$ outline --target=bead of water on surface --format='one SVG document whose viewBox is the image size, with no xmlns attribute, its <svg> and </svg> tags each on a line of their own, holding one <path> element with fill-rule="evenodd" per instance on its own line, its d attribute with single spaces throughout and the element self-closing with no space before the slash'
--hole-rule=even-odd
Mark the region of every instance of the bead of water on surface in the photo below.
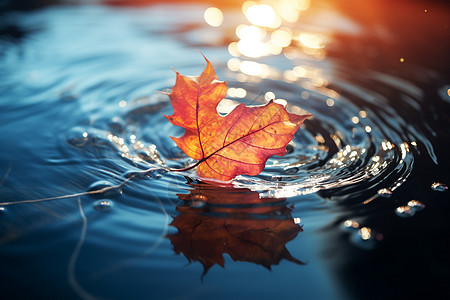
<svg viewBox="0 0 450 300">
<path fill-rule="evenodd" d="M 67 137 L 67 142 L 72 146 L 80 148 L 86 145 L 86 144 L 89 140 L 89 136 L 85 129 L 84 129 L 80 127 L 74 127 L 68 132 Z"/>
<path fill-rule="evenodd" d="M 395 212 L 399 217 L 406 218 L 414 216 L 416 211 L 410 206 L 401 206 L 396 208 Z"/>
<path fill-rule="evenodd" d="M 119 190 L 115 188 L 111 188 L 114 186 L 111 182 L 105 180 L 101 180 L 93 183 L 89 186 L 88 191 L 91 192 L 99 191 L 103 189 L 107 189 L 104 191 L 97 194 L 105 195 L 109 195 L 120 194 Z M 93 197 L 96 194 L 92 194 Z"/>
<path fill-rule="evenodd" d="M 442 183 L 436 182 L 434 182 L 431 186 L 432 190 L 440 192 L 444 192 L 444 191 L 448 190 L 448 186 Z"/>
<path fill-rule="evenodd" d="M 146 150 L 137 150 L 136 153 L 140 158 L 146 161 L 153 162 L 154 162 L 154 160 L 149 154 Z"/>
<path fill-rule="evenodd" d="M 299 169 L 298 167 L 289 167 L 285 169 L 284 172 L 285 174 L 289 175 L 293 175 L 297 173 L 298 173 Z"/>
<path fill-rule="evenodd" d="M 143 178 L 150 174 L 146 172 L 136 171 L 128 171 L 124 173 L 123 172 L 123 177 L 126 178 L 131 178 L 129 177 L 136 178 Z"/>
<path fill-rule="evenodd" d="M 194 201 L 189 201 L 189 203 L 188 203 L 190 207 L 195 208 L 204 208 L 202 207 L 206 206 L 207 202 L 200 200 L 192 200 Z"/>
<path fill-rule="evenodd" d="M 271 177 L 271 181 L 282 181 L 283 178 L 281 176 L 275 175 Z"/>
<path fill-rule="evenodd" d="M 125 126 L 125 122 L 123 119 L 116 116 L 111 119 L 111 121 L 108 125 L 111 131 L 112 131 L 115 133 L 123 133 L 126 125 Z"/>
<path fill-rule="evenodd" d="M 99 211 L 110 211 L 112 207 L 113 204 L 112 201 L 103 199 L 101 200 L 99 200 L 94 203 L 94 208 Z"/>
<path fill-rule="evenodd" d="M 348 219 L 343 222 L 343 229 L 346 231 L 353 231 L 359 229 L 360 225 L 359 222 L 358 222 L 354 220 Z"/>
<path fill-rule="evenodd" d="M 376 247 L 377 243 L 383 239 L 383 235 L 372 230 L 371 228 L 367 227 L 361 227 L 358 231 L 353 233 L 351 236 L 351 241 L 357 246 L 362 249 L 369 250 L 373 249 Z"/>
<path fill-rule="evenodd" d="M 377 192 L 380 196 L 388 198 L 391 197 L 392 193 L 393 192 L 389 189 L 387 188 L 383 188 L 377 191 Z"/>
<path fill-rule="evenodd" d="M 4 214 L 6 212 L 6 208 L 4 207 L 0 207 L 0 215 Z"/>
<path fill-rule="evenodd" d="M 412 200 L 410 201 L 409 201 L 407 205 L 413 209 L 413 210 L 418 211 L 422 211 L 425 207 L 426 206 L 422 203 L 416 200 Z"/>
<path fill-rule="evenodd" d="M 294 152 L 295 148 L 295 143 L 291 142 L 289 142 L 286 146 L 286 150 L 288 154 Z"/>
</svg>

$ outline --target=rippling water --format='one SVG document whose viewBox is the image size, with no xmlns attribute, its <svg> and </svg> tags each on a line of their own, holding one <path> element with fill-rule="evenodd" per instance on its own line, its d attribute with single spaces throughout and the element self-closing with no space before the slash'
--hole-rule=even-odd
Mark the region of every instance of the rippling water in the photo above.
<svg viewBox="0 0 450 300">
<path fill-rule="evenodd" d="M 348 299 L 393 298 L 427 294 L 430 289 L 443 295 L 450 295 L 448 244 L 448 150 L 450 98 L 448 19 L 450 10 L 442 4 L 400 3 L 387 7 L 373 1 L 348 7 L 346 3 L 298 1 L 298 20 L 274 27 L 248 26 L 252 20 L 248 12 L 231 7 L 223 9 L 224 22 L 219 28 L 206 25 L 203 14 L 207 6 L 199 4 L 160 4 L 142 7 L 82 6 L 52 6 L 29 12 L 3 12 L 0 41 L 1 141 L 0 178 L 0 233 L 3 292 L 8 299 L 30 298 L 193 299 L 265 298 Z M 176 78 L 171 66 L 184 75 L 199 75 L 206 64 L 196 49 L 204 52 L 228 87 L 228 95 L 218 110 L 228 112 L 236 103 L 263 104 L 273 97 L 293 113 L 313 113 L 288 146 L 288 155 L 270 158 L 260 176 L 238 176 L 229 187 L 221 187 L 200 182 L 194 171 L 179 173 L 166 171 L 162 167 L 180 168 L 194 163 L 178 149 L 169 136 L 180 136 L 184 130 L 171 125 L 162 114 L 172 114 L 168 96 L 157 91 L 169 91 Z M 270 48 L 255 48 L 257 42 Z"/>
</svg>

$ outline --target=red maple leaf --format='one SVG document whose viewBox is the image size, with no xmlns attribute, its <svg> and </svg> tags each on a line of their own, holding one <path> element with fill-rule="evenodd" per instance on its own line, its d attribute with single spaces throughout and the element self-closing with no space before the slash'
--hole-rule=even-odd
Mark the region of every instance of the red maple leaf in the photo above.
<svg viewBox="0 0 450 300">
<path fill-rule="evenodd" d="M 205 58 L 207 65 L 201 76 L 192 77 L 184 76 L 177 72 L 176 82 L 169 96 L 175 113 L 166 117 L 172 124 L 183 127 L 185 131 L 184 135 L 179 138 L 172 138 L 181 150 L 191 158 L 198 160 L 196 164 L 184 170 L 196 167 L 198 176 L 205 179 L 229 181 L 239 174 L 250 175 L 257 175 L 264 169 L 266 161 L 273 155 L 283 156 L 286 152 L 286 146 L 293 138 L 295 133 L 302 124 L 311 114 L 299 115 L 288 113 L 284 106 L 276 103 L 272 100 L 264 106 L 247 107 L 242 103 L 224 117 L 217 112 L 217 105 L 226 95 L 227 90 L 225 81 L 219 81 L 211 63 Z"/>
</svg>

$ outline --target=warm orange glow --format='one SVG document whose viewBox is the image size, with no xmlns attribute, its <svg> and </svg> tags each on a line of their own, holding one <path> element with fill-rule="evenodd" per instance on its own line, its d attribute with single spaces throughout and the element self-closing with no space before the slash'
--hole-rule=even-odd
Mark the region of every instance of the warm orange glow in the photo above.
<svg viewBox="0 0 450 300">
<path fill-rule="evenodd" d="M 363 110 L 362 109 L 359 113 L 359 116 L 362 118 L 366 118 L 367 116 L 367 112 Z"/>
<path fill-rule="evenodd" d="M 303 46 L 314 49 L 319 49 L 324 48 L 326 41 L 326 37 L 320 34 L 316 33 L 309 33 L 303 32 L 305 33 L 300 33 L 299 38 L 299 40 Z"/>
<path fill-rule="evenodd" d="M 223 21 L 223 14 L 221 10 L 215 7 L 210 7 L 206 9 L 204 13 L 204 18 L 207 24 L 211 25 L 209 26 L 217 27 L 221 25 Z"/>
<path fill-rule="evenodd" d="M 292 36 L 291 30 L 288 28 L 281 28 L 279 29 L 274 31 L 271 35 L 271 39 L 275 45 L 277 45 L 280 47 L 286 47 L 290 45 L 291 44 Z"/>
<path fill-rule="evenodd" d="M 268 66 L 263 64 L 251 61 L 242 61 L 240 65 L 240 69 L 243 73 L 251 76 L 266 77 L 270 72 Z"/>
<path fill-rule="evenodd" d="M 164 116 L 173 124 L 187 130 L 180 138 L 171 138 L 184 153 L 199 162 L 184 170 L 189 170 L 195 167 L 198 176 L 207 180 L 231 181 L 236 175 L 257 175 L 264 169 L 266 161 L 273 155 L 283 156 L 286 152 L 286 147 L 302 124 L 310 115 L 299 115 L 289 114 L 283 106 L 271 101 L 264 106 L 248 107 L 244 105 L 239 105 L 231 112 L 225 116 L 217 114 L 217 106 L 225 97 L 227 93 L 226 83 L 219 80 L 210 62 L 207 60 L 207 66 L 200 76 L 184 76 L 177 72 L 176 82 L 169 96 L 174 112 L 171 116 Z M 242 61 L 239 69 L 245 74 L 253 76 L 265 76 L 271 71 L 267 65 L 251 61 Z M 246 97 L 246 91 L 241 88 L 235 88 L 230 92 L 237 97 Z M 252 124 L 250 130 L 247 124 Z"/>
<path fill-rule="evenodd" d="M 237 44 L 237 48 L 239 52 L 243 55 L 248 56 L 246 57 L 256 58 L 267 55 L 269 54 L 269 50 L 266 44 L 262 42 L 258 41 L 246 40 L 240 40 Z"/>
<path fill-rule="evenodd" d="M 247 8 L 244 12 L 249 22 L 255 25 L 264 27 L 275 28 L 279 27 L 281 24 L 281 20 L 275 12 L 273 8 L 267 4 L 261 4 L 257 5 L 252 5 Z"/>
<path fill-rule="evenodd" d="M 232 71 L 238 71 L 240 68 L 240 60 L 236 58 L 232 58 L 228 60 L 227 65 L 228 69 Z"/>
<path fill-rule="evenodd" d="M 236 34 L 240 39 L 255 40 L 260 41 L 264 38 L 266 34 L 265 30 L 256 26 L 250 25 L 250 26 L 242 24 L 236 28 Z"/>
<path fill-rule="evenodd" d="M 363 240 L 367 240 L 371 238 L 372 232 L 372 230 L 370 228 L 366 227 L 362 227 L 359 231 L 359 233 L 361 237 Z"/>
</svg>

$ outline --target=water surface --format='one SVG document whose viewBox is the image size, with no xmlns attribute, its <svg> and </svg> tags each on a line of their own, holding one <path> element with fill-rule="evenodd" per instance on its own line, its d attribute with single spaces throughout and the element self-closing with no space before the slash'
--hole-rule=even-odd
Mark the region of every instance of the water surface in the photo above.
<svg viewBox="0 0 450 300">
<path fill-rule="evenodd" d="M 277 17 L 257 20 L 239 6 L 221 8 L 225 21 L 217 28 L 205 23 L 205 5 L 197 3 L 157 4 L 146 6 L 49 6 L 26 12 L 9 10 L 2 13 L 0 44 L 1 137 L 0 182 L 0 245 L 2 293 L 8 299 L 64 299 L 217 299 L 272 298 L 339 299 L 403 298 L 433 292 L 449 296 L 448 224 L 448 152 L 450 93 L 448 26 L 449 8 L 439 2 L 428 3 L 399 1 L 396 5 L 373 1 L 348 7 L 344 1 L 300 2 L 283 15 L 283 1 L 271 4 Z M 239 176 L 226 188 L 204 183 L 193 172 L 165 172 L 161 167 L 180 168 L 194 163 L 169 138 L 183 134 L 183 129 L 173 126 L 162 116 L 173 113 L 167 96 L 159 91 L 169 91 L 176 78 L 171 66 L 184 75 L 199 75 L 206 65 L 198 49 L 208 57 L 221 80 L 227 81 L 228 94 L 218 111 L 227 112 L 236 104 L 261 105 L 273 98 L 294 113 L 313 113 L 288 146 L 288 155 L 270 158 L 260 176 Z M 82 194 L 106 188 L 104 193 Z M 149 168 L 158 168 L 150 173 L 141 173 Z"/>
</svg>

